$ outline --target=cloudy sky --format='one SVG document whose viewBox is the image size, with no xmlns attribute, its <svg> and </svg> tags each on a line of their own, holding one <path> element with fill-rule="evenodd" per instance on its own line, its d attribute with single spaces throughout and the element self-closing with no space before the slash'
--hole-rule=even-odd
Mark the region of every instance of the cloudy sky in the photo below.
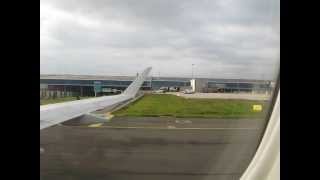
<svg viewBox="0 0 320 180">
<path fill-rule="evenodd" d="M 273 78 L 279 63 L 280 47 L 280 33 L 279 0 L 273 0 L 66 0 L 40 0 L 40 72 L 44 74 L 80 74 L 103 75 L 132 75 L 148 66 L 153 66 L 152 75 L 190 77 L 192 70 L 192 64 L 194 64 L 194 72 L 196 77 L 268 79 Z"/>
</svg>

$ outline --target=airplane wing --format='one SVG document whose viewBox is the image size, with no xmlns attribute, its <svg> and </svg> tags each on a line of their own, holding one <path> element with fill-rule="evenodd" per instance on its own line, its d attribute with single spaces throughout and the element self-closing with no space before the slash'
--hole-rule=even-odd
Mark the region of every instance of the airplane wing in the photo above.
<svg viewBox="0 0 320 180">
<path fill-rule="evenodd" d="M 151 70 L 151 67 L 148 67 L 139 75 L 137 77 L 127 88 L 122 94 L 111 96 L 107 96 L 87 99 L 81 100 L 62 103 L 53 104 L 45 105 L 40 106 L 40 130 L 44 129 L 51 126 L 61 123 L 74 118 L 79 117 L 86 114 L 97 110 L 106 108 L 107 107 L 111 107 L 121 103 L 129 100 L 135 97 L 144 81 Z"/>
</svg>

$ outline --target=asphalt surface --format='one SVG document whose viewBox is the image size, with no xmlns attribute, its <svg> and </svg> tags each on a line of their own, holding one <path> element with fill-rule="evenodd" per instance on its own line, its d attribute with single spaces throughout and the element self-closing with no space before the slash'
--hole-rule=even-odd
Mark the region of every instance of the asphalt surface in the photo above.
<svg viewBox="0 0 320 180">
<path fill-rule="evenodd" d="M 266 101 L 271 99 L 271 95 L 270 94 L 258 93 L 200 93 L 186 94 L 179 92 L 170 92 L 166 94 L 171 94 L 186 98 L 205 99 L 236 99 L 251 100 Z"/>
<path fill-rule="evenodd" d="M 164 180 L 204 180 L 208 179 L 221 180 L 232 180 L 239 179 L 254 155 L 262 130 L 263 120 L 245 119 L 199 119 L 151 118 L 114 118 L 109 122 L 99 123 L 99 126 L 91 127 L 88 121 L 79 122 L 75 121 L 68 124 L 51 127 L 40 131 L 40 176 L 42 180 L 82 180 L 86 179 L 95 180 L 109 179 L 114 180 Z"/>
</svg>

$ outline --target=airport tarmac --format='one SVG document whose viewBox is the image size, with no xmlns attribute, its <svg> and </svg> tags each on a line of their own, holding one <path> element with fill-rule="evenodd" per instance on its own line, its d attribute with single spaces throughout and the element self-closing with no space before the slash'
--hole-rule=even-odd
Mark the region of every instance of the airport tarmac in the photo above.
<svg viewBox="0 0 320 180">
<path fill-rule="evenodd" d="M 265 101 L 271 99 L 271 95 L 269 94 L 248 93 L 200 93 L 186 94 L 179 92 L 169 92 L 166 94 L 171 94 L 182 97 L 186 98 L 205 99 L 233 99 L 252 100 Z"/>
<path fill-rule="evenodd" d="M 256 150 L 262 130 L 263 120 L 255 119 L 212 119 L 170 118 L 166 117 L 124 118 L 117 117 L 108 122 L 90 124 L 88 122 L 81 124 L 72 123 L 54 126 L 40 131 L 40 180 L 66 179 L 71 180 L 98 179 L 125 180 L 129 179 L 138 180 L 158 180 L 162 179 L 171 180 L 203 180 L 207 179 L 224 180 L 234 180 L 239 178 L 248 165 Z"/>
</svg>

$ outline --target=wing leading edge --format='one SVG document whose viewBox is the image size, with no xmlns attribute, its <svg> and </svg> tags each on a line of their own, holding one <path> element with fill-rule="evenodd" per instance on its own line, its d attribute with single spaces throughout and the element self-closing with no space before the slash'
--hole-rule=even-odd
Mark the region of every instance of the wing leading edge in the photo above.
<svg viewBox="0 0 320 180">
<path fill-rule="evenodd" d="M 40 130 L 44 129 L 46 128 L 63 122 L 83 115 L 94 111 L 108 107 L 114 106 L 125 101 L 127 101 L 135 97 L 146 78 L 151 70 L 151 67 L 148 67 L 139 75 L 137 77 L 123 93 L 119 95 L 99 97 L 95 98 L 81 100 L 55 104 L 47 105 L 40 106 Z"/>
</svg>

